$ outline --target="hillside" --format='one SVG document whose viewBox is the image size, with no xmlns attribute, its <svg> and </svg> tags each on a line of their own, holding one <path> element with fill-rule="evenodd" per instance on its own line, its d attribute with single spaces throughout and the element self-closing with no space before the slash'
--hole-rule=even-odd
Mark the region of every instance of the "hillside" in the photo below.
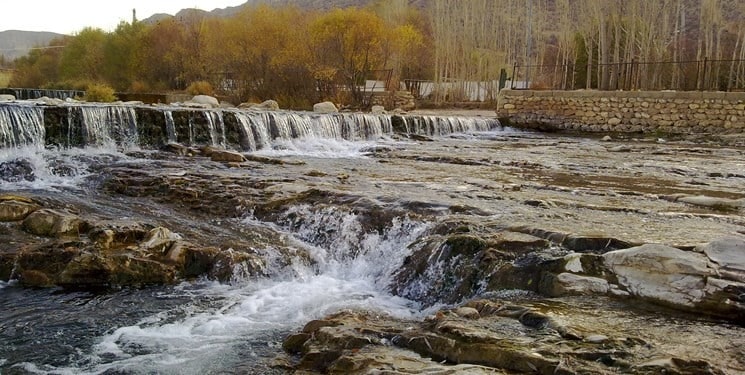
<svg viewBox="0 0 745 375">
<path fill-rule="evenodd" d="M 65 36 L 62 34 L 47 32 L 10 30 L 6 31 L 0 31 L 0 53 L 6 60 L 11 60 L 24 55 L 28 53 L 29 49 L 34 47 L 47 45 L 51 40 Z"/>
<path fill-rule="evenodd" d="M 271 6 L 282 6 L 293 5 L 303 9 L 324 11 L 335 8 L 364 7 L 372 3 L 375 3 L 381 0 L 248 0 L 242 5 L 231 7 L 215 9 L 207 13 L 213 16 L 222 17 L 229 17 L 234 15 L 247 6 L 253 6 L 263 4 L 267 4 Z M 155 23 L 170 16 L 166 14 L 156 14 L 142 20 L 145 23 Z M 409 3 L 418 7 L 424 7 L 429 0 L 409 0 Z M 192 9 L 184 9 L 176 13 L 176 17 L 186 12 Z"/>
</svg>

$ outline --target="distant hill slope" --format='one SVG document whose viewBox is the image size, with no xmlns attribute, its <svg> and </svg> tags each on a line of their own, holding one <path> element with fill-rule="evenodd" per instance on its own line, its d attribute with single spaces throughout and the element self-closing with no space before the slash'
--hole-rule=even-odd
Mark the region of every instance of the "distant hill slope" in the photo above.
<svg viewBox="0 0 745 375">
<path fill-rule="evenodd" d="M 272 6 L 282 6 L 293 5 L 304 9 L 325 11 L 334 8 L 364 7 L 378 0 L 247 0 L 244 4 L 231 7 L 214 9 L 208 12 L 210 15 L 218 17 L 229 17 L 236 14 L 245 7 L 266 4 Z M 144 23 L 152 24 L 169 16 L 165 14 L 156 14 L 143 20 Z M 429 0 L 407 0 L 411 5 L 424 8 Z M 187 9 L 183 9 L 176 14 L 176 17 L 194 9 Z"/>
<path fill-rule="evenodd" d="M 0 55 L 3 55 L 6 59 L 11 60 L 25 55 L 29 52 L 30 48 L 47 45 L 51 40 L 65 36 L 62 34 L 47 32 L 10 30 L 6 31 L 0 31 Z"/>
</svg>

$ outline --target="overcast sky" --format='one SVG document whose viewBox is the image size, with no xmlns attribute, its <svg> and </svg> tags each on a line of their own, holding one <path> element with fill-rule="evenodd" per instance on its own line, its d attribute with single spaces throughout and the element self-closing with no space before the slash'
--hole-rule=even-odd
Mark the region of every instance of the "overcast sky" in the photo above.
<svg viewBox="0 0 745 375">
<path fill-rule="evenodd" d="M 2 0 L 0 7 L 0 30 L 48 31 L 66 34 L 73 34 L 88 26 L 97 27 L 107 31 L 113 31 L 118 23 L 122 21 L 130 21 L 132 17 L 132 9 L 136 9 L 138 19 L 144 19 L 156 13 L 167 13 L 172 15 L 184 8 L 197 8 L 210 11 L 216 8 L 222 8 L 243 4 L 247 0 L 117 0 L 113 1 L 105 0 Z"/>
</svg>

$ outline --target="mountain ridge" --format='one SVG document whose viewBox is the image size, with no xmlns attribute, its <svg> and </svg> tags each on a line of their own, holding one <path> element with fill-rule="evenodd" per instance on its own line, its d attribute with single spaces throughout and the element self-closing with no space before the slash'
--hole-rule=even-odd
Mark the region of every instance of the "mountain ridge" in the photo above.
<svg viewBox="0 0 745 375">
<path fill-rule="evenodd" d="M 25 55 L 33 48 L 47 45 L 51 40 L 66 36 L 58 33 L 43 31 L 4 30 L 6 31 L 0 31 L 0 55 L 9 61 Z"/>
</svg>

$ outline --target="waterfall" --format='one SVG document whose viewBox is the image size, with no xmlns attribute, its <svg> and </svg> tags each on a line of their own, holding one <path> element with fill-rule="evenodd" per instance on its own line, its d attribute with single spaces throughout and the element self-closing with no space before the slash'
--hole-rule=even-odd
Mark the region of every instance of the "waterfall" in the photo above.
<svg viewBox="0 0 745 375">
<path fill-rule="evenodd" d="M 133 107 L 125 106 L 93 106 L 87 105 L 76 107 L 80 117 L 82 134 L 86 145 L 109 146 L 123 145 L 124 146 L 138 146 L 137 117 Z"/>
<path fill-rule="evenodd" d="M 164 110 L 164 119 L 166 128 L 167 142 L 169 143 L 173 143 L 177 142 L 177 136 L 173 114 L 172 110 Z"/>
<path fill-rule="evenodd" d="M 488 131 L 501 125 L 498 120 L 490 118 L 447 116 L 440 116 L 425 115 L 421 116 L 403 116 L 406 126 L 406 131 L 410 133 L 439 136 L 454 133 L 482 131 Z"/>
<path fill-rule="evenodd" d="M 0 105 L 0 147 L 5 148 L 13 148 L 30 145 L 34 145 L 39 147 L 43 147 L 45 138 L 44 117 L 43 109 L 37 106 L 17 104 L 10 104 L 6 105 Z"/>
<path fill-rule="evenodd" d="M 216 111 L 205 111 L 204 114 L 208 125 L 210 136 L 212 142 L 211 146 L 219 146 L 226 147 L 226 137 L 225 128 L 222 111 L 218 110 Z"/>
<path fill-rule="evenodd" d="M 274 139 L 285 140 L 306 138 L 355 141 L 372 140 L 392 132 L 392 124 L 390 116 L 355 113 L 333 114 L 318 114 L 303 112 L 255 112 L 233 111 L 234 115 L 240 124 L 245 142 L 242 143 L 243 148 L 253 151 L 271 146 Z"/>
<path fill-rule="evenodd" d="M 394 115 L 377 115 L 361 113 L 344 113 L 322 114 L 310 112 L 276 111 L 245 111 L 237 109 L 218 109 L 154 108 L 141 106 L 68 103 L 58 106 L 45 106 L 14 102 L 1 105 L 0 114 L 0 147 L 14 147 L 30 144 L 51 144 L 69 147 L 102 146 L 107 148 L 140 146 L 140 140 L 147 146 L 174 142 L 197 146 L 209 145 L 227 148 L 233 147 L 248 151 L 285 149 L 308 144 L 324 144 L 333 146 L 352 143 L 373 142 L 395 133 L 411 133 L 432 136 L 441 136 L 453 133 L 487 131 L 499 126 L 498 120 L 490 118 L 446 116 Z"/>
<path fill-rule="evenodd" d="M 7 92 L 13 94 L 17 100 L 31 100 L 46 97 L 54 99 L 65 99 L 78 97 L 82 97 L 85 95 L 85 91 L 75 90 L 63 90 L 41 89 L 19 88 L 4 89 L 3 92 Z"/>
</svg>

